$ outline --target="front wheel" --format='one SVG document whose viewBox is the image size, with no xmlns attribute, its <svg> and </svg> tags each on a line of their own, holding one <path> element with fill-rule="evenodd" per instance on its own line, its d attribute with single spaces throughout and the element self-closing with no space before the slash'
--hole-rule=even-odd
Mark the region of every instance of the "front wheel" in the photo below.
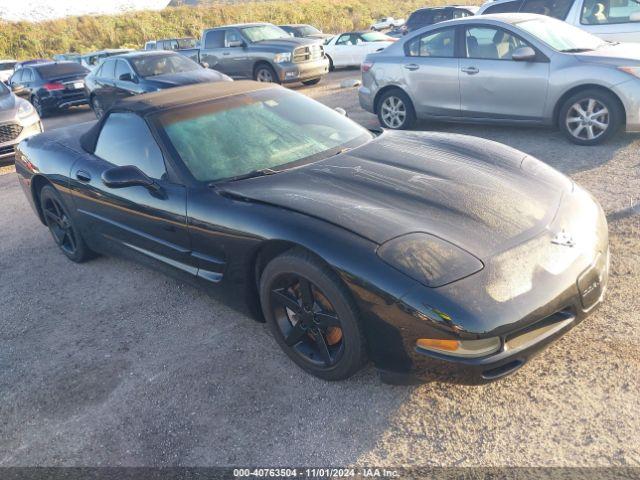
<svg viewBox="0 0 640 480">
<path fill-rule="evenodd" d="M 618 101 L 611 93 L 595 89 L 589 89 L 575 94 L 566 100 L 560 109 L 558 121 L 559 126 L 567 138 L 575 144 L 588 146 L 597 145 L 610 139 L 619 129 L 623 122 L 623 111 Z"/>
<path fill-rule="evenodd" d="M 59 195 L 52 185 L 45 185 L 40 192 L 40 206 L 47 226 L 54 240 L 63 253 L 71 260 L 77 263 L 81 263 L 93 257 L 93 252 L 89 249 L 68 213 Z"/>
<path fill-rule="evenodd" d="M 416 121 L 416 115 L 411 101 L 405 93 L 399 90 L 395 89 L 383 94 L 379 101 L 378 110 L 378 118 L 381 125 L 386 128 L 399 130 L 412 128 Z"/>
<path fill-rule="evenodd" d="M 310 86 L 318 84 L 321 80 L 321 78 L 315 78 L 315 79 L 303 81 L 302 84 L 308 86 Z"/>
<path fill-rule="evenodd" d="M 254 74 L 254 80 L 259 82 L 272 83 L 280 83 L 276 73 L 274 69 L 269 65 L 263 64 L 256 67 Z"/>
<path fill-rule="evenodd" d="M 260 279 L 260 300 L 264 315 L 278 344 L 297 365 L 309 373 L 326 380 L 339 380 L 348 378 L 359 370 L 366 361 L 364 338 L 358 320 L 357 309 L 347 289 L 331 269 L 309 253 L 301 250 L 291 250 L 275 258 L 267 265 Z"/>
</svg>

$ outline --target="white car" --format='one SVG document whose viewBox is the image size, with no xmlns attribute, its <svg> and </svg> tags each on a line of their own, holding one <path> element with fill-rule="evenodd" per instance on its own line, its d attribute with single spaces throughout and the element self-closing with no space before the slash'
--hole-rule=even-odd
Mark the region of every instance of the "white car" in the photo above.
<svg viewBox="0 0 640 480">
<path fill-rule="evenodd" d="M 376 31 L 398 27 L 404 25 L 405 21 L 404 19 L 395 19 L 392 17 L 384 17 L 379 19 L 371 26 L 371 30 L 378 30 Z"/>
<path fill-rule="evenodd" d="M 640 42 L 640 0 L 497 0 L 484 3 L 476 15 L 500 13 L 535 13 L 550 16 L 564 21 L 609 41 L 624 42 Z"/>
<path fill-rule="evenodd" d="M 0 82 L 4 83 L 8 83 L 9 78 L 13 75 L 15 66 L 17 62 L 16 60 L 0 60 Z"/>
<path fill-rule="evenodd" d="M 325 54 L 328 58 L 330 63 L 330 70 L 342 67 L 359 67 L 369 53 L 374 53 L 382 50 L 397 40 L 379 32 L 347 32 L 332 37 L 325 42 L 324 48 Z"/>
</svg>

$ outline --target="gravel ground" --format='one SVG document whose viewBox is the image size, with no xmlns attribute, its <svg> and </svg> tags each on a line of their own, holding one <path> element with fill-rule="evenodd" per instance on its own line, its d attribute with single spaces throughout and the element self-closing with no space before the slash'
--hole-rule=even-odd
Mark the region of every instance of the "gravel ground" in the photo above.
<svg viewBox="0 0 640 480">
<path fill-rule="evenodd" d="M 317 465 L 374 464 L 380 466 L 640 466 L 640 298 L 640 136 L 620 135 L 604 147 L 580 148 L 566 142 L 558 132 L 542 129 L 432 125 L 420 128 L 471 134 L 503 142 L 536 156 L 574 178 L 594 194 L 608 213 L 612 256 L 610 289 L 603 307 L 513 376 L 487 386 L 473 387 L 434 383 L 409 387 L 383 385 L 371 367 L 347 382 L 325 383 L 298 370 L 277 347 L 264 326 L 238 314 L 194 288 L 133 263 L 105 257 L 82 265 L 72 264 L 57 251 L 46 229 L 37 222 L 8 165 L 0 170 L 0 318 L 0 466 L 45 465 Z M 337 72 L 320 86 L 298 89 L 331 106 L 343 106 L 353 119 L 367 125 L 377 125 L 376 118 L 357 107 L 356 89 L 339 89 L 341 79 L 359 76 L 357 71 Z M 45 121 L 47 129 L 93 119 L 91 112 L 83 109 Z"/>
</svg>

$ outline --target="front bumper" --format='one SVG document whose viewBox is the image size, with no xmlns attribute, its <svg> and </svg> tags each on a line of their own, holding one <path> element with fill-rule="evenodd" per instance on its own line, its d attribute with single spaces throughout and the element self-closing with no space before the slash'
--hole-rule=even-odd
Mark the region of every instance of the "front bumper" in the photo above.
<svg viewBox="0 0 640 480">
<path fill-rule="evenodd" d="M 316 61 L 310 61 L 299 63 L 291 63 L 275 64 L 276 72 L 281 83 L 289 83 L 300 82 L 321 77 L 327 74 L 329 70 L 329 62 L 326 57 Z"/>
<path fill-rule="evenodd" d="M 88 104 L 86 93 L 84 89 L 68 90 L 52 92 L 50 95 L 40 97 L 42 105 L 45 109 L 50 111 Z"/>
<path fill-rule="evenodd" d="M 21 132 L 14 139 L 0 143 L 0 159 L 6 159 L 14 156 L 15 152 L 15 147 L 23 140 L 39 133 L 43 132 L 43 126 L 37 114 L 34 114 L 22 120 L 16 120 L 12 122 L 6 122 L 0 125 L 18 124 L 21 128 Z"/>
<path fill-rule="evenodd" d="M 616 85 L 613 89 L 622 102 L 624 106 L 626 114 L 626 132 L 631 133 L 636 133 L 640 132 L 640 80 L 632 79 L 620 84 Z"/>
</svg>

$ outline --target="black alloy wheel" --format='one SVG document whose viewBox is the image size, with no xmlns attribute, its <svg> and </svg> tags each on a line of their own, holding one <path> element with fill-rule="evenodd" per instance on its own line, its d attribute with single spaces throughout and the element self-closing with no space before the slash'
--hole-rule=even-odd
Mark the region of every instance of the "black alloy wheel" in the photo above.
<svg viewBox="0 0 640 480">
<path fill-rule="evenodd" d="M 364 342 L 353 303 L 348 292 L 331 271 L 317 259 L 306 252 L 293 250 L 271 261 L 262 274 L 260 289 L 263 311 L 277 341 L 290 358 L 303 369 L 325 380 L 340 380 L 350 376 L 364 365 L 365 353 Z"/>
<path fill-rule="evenodd" d="M 64 207 L 58 194 L 52 186 L 47 185 L 42 188 L 40 195 L 40 203 L 45 222 L 55 242 L 66 256 L 71 260 L 79 263 L 85 261 L 93 256 L 91 251 L 86 245 L 81 235 L 75 227 L 71 218 Z"/>
</svg>

